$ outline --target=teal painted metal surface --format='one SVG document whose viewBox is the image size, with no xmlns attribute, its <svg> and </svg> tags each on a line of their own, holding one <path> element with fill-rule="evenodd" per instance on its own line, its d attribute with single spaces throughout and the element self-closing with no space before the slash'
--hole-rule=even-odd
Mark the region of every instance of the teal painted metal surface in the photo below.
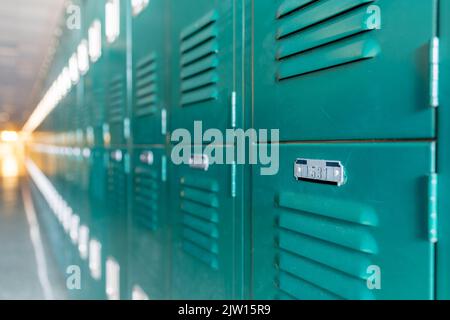
<svg viewBox="0 0 450 320">
<path fill-rule="evenodd" d="M 128 1 L 120 1 L 120 36 L 110 44 L 106 39 L 105 1 L 83 1 L 83 26 L 81 34 L 71 35 L 64 32 L 46 82 L 50 86 L 95 21 L 100 21 L 102 56 L 91 62 L 88 70 L 38 129 L 35 141 L 58 148 L 58 153 L 32 151 L 32 157 L 89 229 L 89 243 L 99 244 L 84 261 L 64 230 L 60 229 L 58 248 L 64 248 L 63 267 L 71 263 L 82 265 L 85 288 L 73 297 L 95 299 L 116 298 L 116 292 L 107 291 L 107 258 L 112 258 L 121 267 L 118 297 L 212 299 L 230 298 L 409 299 L 448 298 L 448 244 L 446 144 L 447 118 L 443 107 L 432 108 L 433 96 L 431 70 L 433 37 L 441 36 L 441 88 L 445 87 L 448 50 L 446 40 L 447 4 L 441 1 L 440 35 L 436 33 L 436 1 L 419 0 L 411 4 L 405 0 L 285 1 L 205 1 L 153 0 L 135 17 Z M 260 166 L 211 165 L 206 169 L 170 163 L 170 143 L 165 135 L 181 127 L 193 131 L 194 120 L 203 120 L 203 128 L 251 127 L 280 129 L 280 173 L 275 176 L 259 176 Z M 347 179 L 341 187 L 294 179 L 293 168 L 297 158 L 342 161 Z M 368 290 L 367 279 L 379 266 L 381 274 L 381 290 Z M 91 264 L 98 253 L 100 273 L 94 277 Z M 436 136 L 438 156 L 437 172 L 434 163 Z M 441 105 L 448 103 L 442 88 Z M 436 126 L 436 113 L 444 112 Z"/>
<path fill-rule="evenodd" d="M 434 295 L 434 245 L 428 239 L 428 178 L 434 171 L 433 148 L 430 143 L 326 144 L 283 145 L 280 149 L 280 173 L 276 176 L 260 176 L 258 170 L 253 173 L 253 240 L 254 248 L 253 291 L 255 299 L 291 298 L 305 299 L 432 299 Z M 341 161 L 345 172 L 345 182 L 342 186 L 330 185 L 306 181 L 297 181 L 294 177 L 294 163 L 299 158 L 333 161 Z M 366 280 L 379 273 L 373 273 L 378 267 L 380 272 L 381 289 L 370 289 Z"/>
<path fill-rule="evenodd" d="M 259 128 L 280 128 L 281 140 L 289 141 L 310 140 L 329 140 L 389 138 L 400 139 L 431 138 L 435 136 L 434 109 L 429 108 L 428 61 L 428 49 L 434 30 L 433 1 L 425 0 L 416 1 L 413 6 L 409 0 L 392 1 L 388 0 L 310 1 L 279 1 L 253 1 L 254 13 L 253 25 L 254 83 L 254 127 Z"/>
</svg>

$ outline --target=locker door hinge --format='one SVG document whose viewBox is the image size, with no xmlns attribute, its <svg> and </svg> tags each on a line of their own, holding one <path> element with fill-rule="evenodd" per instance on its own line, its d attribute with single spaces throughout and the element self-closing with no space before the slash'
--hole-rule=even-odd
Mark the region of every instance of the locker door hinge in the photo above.
<svg viewBox="0 0 450 320">
<path fill-rule="evenodd" d="M 130 120 L 129 118 L 125 118 L 123 121 L 124 131 L 124 137 L 127 142 L 130 138 L 130 133 L 131 135 L 130 128 Z"/>
<path fill-rule="evenodd" d="M 440 41 L 438 37 L 434 37 L 431 42 L 430 49 L 430 105 L 435 108 L 439 106 L 439 84 L 440 52 Z"/>
<path fill-rule="evenodd" d="M 429 235 L 428 235 L 430 243 L 437 243 L 438 239 L 438 208 L 437 204 L 438 186 L 438 177 L 436 173 L 432 173 L 429 177 L 428 184 L 428 196 L 429 194 L 428 203 L 428 231 Z"/>
<path fill-rule="evenodd" d="M 237 169 L 236 162 L 233 162 L 232 166 L 231 164 L 231 197 L 235 198 L 236 196 L 236 173 Z"/>
<path fill-rule="evenodd" d="M 166 135 L 167 133 L 167 112 L 165 108 L 164 107 L 161 111 L 161 133 L 162 135 Z"/>
<path fill-rule="evenodd" d="M 162 182 L 166 182 L 167 178 L 167 158 L 166 156 L 162 156 L 161 163 L 161 180 Z"/>
<path fill-rule="evenodd" d="M 231 128 L 236 128 L 236 93 L 234 90 L 231 95 Z"/>
</svg>

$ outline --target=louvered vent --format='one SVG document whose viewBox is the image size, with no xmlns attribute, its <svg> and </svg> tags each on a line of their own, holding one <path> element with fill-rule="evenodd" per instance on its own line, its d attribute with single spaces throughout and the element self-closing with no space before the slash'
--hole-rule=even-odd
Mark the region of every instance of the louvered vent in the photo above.
<svg viewBox="0 0 450 320">
<path fill-rule="evenodd" d="M 76 95 L 75 90 L 71 90 L 73 91 L 70 91 L 66 98 L 65 103 L 66 103 L 66 107 L 68 110 L 67 114 L 69 127 L 72 129 L 74 128 L 78 128 L 78 118 L 77 114 L 78 114 L 76 99 Z"/>
<path fill-rule="evenodd" d="M 187 253 L 203 262 L 214 269 L 219 269 L 219 264 L 218 260 L 219 246 L 218 242 L 219 236 L 219 216 L 218 212 L 219 206 L 219 184 L 214 180 L 191 176 L 186 176 L 181 178 L 180 209 L 182 213 L 182 228 L 183 250 Z"/>
<path fill-rule="evenodd" d="M 181 100 L 181 106 L 186 106 L 216 99 L 218 98 L 218 81 L 219 79 L 217 71 L 218 61 L 218 45 L 217 14 L 214 10 L 202 18 L 192 25 L 183 30 L 180 37 L 181 41 L 180 54 L 181 86 L 180 90 Z"/>
<path fill-rule="evenodd" d="M 115 76 L 111 81 L 109 85 L 109 92 L 108 99 L 107 112 L 108 118 L 110 123 L 118 123 L 123 121 L 124 114 L 124 110 L 125 98 L 124 91 L 125 87 L 123 75 Z"/>
<path fill-rule="evenodd" d="M 91 100 L 92 98 L 91 105 L 93 120 L 94 125 L 98 126 L 102 126 L 104 122 L 104 115 L 103 111 L 104 105 L 104 91 L 102 87 L 103 86 L 93 86 Z"/>
<path fill-rule="evenodd" d="M 277 281 L 281 298 L 286 298 L 307 300 L 314 299 L 374 299 L 372 292 L 367 289 L 367 268 L 373 264 L 373 258 L 378 252 L 378 245 L 371 232 L 378 224 L 378 218 L 375 212 L 371 208 L 361 204 L 288 193 L 281 193 L 277 200 L 280 214 L 278 218 L 278 237 L 276 241 L 278 249 L 278 254 L 275 264 L 278 271 L 278 277 Z"/>
<path fill-rule="evenodd" d="M 283 80 L 375 57 L 380 51 L 379 44 L 373 36 L 372 31 L 380 27 L 374 19 L 374 8 L 371 4 L 376 0 L 285 0 L 280 6 L 277 13 L 278 24 L 277 35 L 278 49 L 276 58 L 279 62 L 277 76 L 278 80 Z"/>
<path fill-rule="evenodd" d="M 139 61 L 136 65 L 136 77 L 135 100 L 136 105 L 135 108 L 135 115 L 139 117 L 153 114 L 157 112 L 158 97 L 157 74 L 157 61 L 156 54 L 153 53 Z"/>
<path fill-rule="evenodd" d="M 82 115 L 81 120 L 81 126 L 82 128 L 86 128 L 89 126 L 90 122 L 90 113 L 89 106 L 86 104 L 82 104 L 81 109 L 82 109 L 81 112 Z"/>
<path fill-rule="evenodd" d="M 126 209 L 126 175 L 124 171 L 124 166 L 122 160 L 117 160 L 111 159 L 109 164 L 108 171 L 108 184 L 107 182 L 109 196 L 112 202 L 112 207 L 120 212 L 124 212 Z"/>
<path fill-rule="evenodd" d="M 137 224 L 151 230 L 156 230 L 158 221 L 157 220 L 159 193 L 159 182 L 160 177 L 158 172 L 155 168 L 139 165 L 134 169 L 134 197 L 135 209 L 133 218 Z"/>
</svg>

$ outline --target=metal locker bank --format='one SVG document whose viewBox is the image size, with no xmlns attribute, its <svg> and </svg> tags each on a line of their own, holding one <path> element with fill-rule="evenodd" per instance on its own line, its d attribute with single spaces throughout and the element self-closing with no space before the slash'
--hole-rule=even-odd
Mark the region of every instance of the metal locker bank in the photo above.
<svg viewBox="0 0 450 320">
<path fill-rule="evenodd" d="M 450 1 L 444 0 L 41 0 L 37 3 L 23 0 L 0 0 L 0 299 L 99 300 L 450 300 L 450 99 L 447 87 L 450 83 Z"/>
</svg>

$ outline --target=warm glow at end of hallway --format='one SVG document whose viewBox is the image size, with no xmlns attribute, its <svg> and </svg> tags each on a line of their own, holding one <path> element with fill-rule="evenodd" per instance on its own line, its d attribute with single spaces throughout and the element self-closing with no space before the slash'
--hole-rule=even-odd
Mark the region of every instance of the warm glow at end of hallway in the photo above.
<svg viewBox="0 0 450 320">
<path fill-rule="evenodd" d="M 0 134 L 1 141 L 6 142 L 15 142 L 17 141 L 19 137 L 17 132 L 13 131 L 2 131 Z"/>
<path fill-rule="evenodd" d="M 23 152 L 22 135 L 15 131 L 9 131 L 5 130 L 0 132 L 0 177 L 6 178 L 17 177 L 21 175 L 22 171 Z"/>
<path fill-rule="evenodd" d="M 18 159 L 14 156 L 11 155 L 6 157 L 2 160 L 1 173 L 2 177 L 17 177 L 19 174 L 19 168 Z"/>
</svg>

